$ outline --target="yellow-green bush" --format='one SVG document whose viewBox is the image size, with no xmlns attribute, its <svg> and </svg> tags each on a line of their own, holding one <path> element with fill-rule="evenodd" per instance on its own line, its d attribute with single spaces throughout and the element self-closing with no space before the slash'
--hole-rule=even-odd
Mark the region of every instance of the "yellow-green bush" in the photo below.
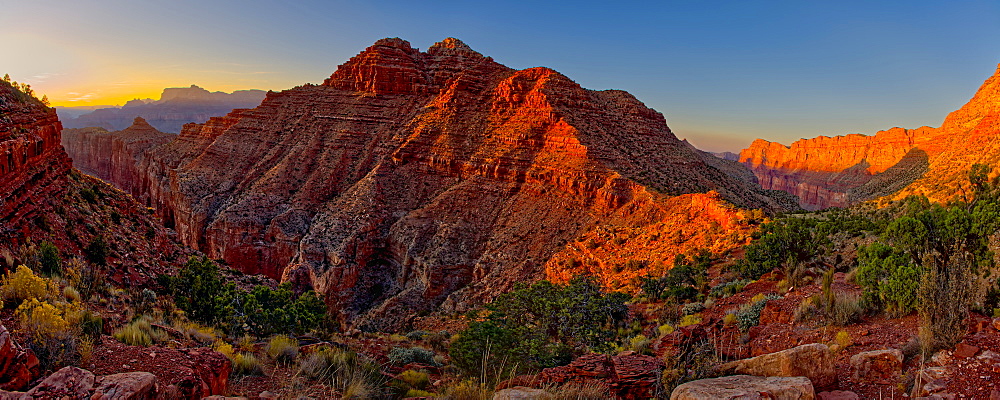
<svg viewBox="0 0 1000 400">
<path fill-rule="evenodd" d="M 670 334 L 674 332 L 675 331 L 674 327 L 668 324 L 663 324 L 665 325 L 660 325 L 657 329 L 659 336 L 662 337 Z"/>
<path fill-rule="evenodd" d="M 430 383 L 428 374 L 423 372 L 411 370 L 405 370 L 396 378 L 406 383 L 413 389 L 424 390 Z"/>
<path fill-rule="evenodd" d="M 259 375 L 263 374 L 263 369 L 262 364 L 258 358 L 252 353 L 236 353 L 231 359 L 234 373 L 238 375 Z"/>
<path fill-rule="evenodd" d="M 20 305 L 24 300 L 32 299 L 47 300 L 55 297 L 54 293 L 57 293 L 57 287 L 51 280 L 35 275 L 33 271 L 24 265 L 20 265 L 14 272 L 9 272 L 0 283 L 0 297 L 14 305 Z"/>
<path fill-rule="evenodd" d="M 36 339 L 52 337 L 62 337 L 69 334 L 70 330 L 79 320 L 79 311 L 71 305 L 65 303 L 53 304 L 33 298 L 22 303 L 14 313 L 20 318 L 21 327 L 34 335 Z"/>
<path fill-rule="evenodd" d="M 133 322 L 114 331 L 112 336 L 116 339 L 123 343 L 134 346 L 148 346 L 152 344 L 152 339 L 147 330 L 145 330 Z"/>
<path fill-rule="evenodd" d="M 280 335 L 272 337 L 268 342 L 265 349 L 268 355 L 277 362 L 284 363 L 289 363 L 293 361 L 298 354 L 299 350 L 298 341 L 295 339 L 288 336 Z"/>
<path fill-rule="evenodd" d="M 682 318 L 679 323 L 680 327 L 688 326 L 698 324 L 702 322 L 702 317 L 698 314 L 693 314 L 691 315 L 687 315 Z"/>
<path fill-rule="evenodd" d="M 480 382 L 471 379 L 459 382 L 451 386 L 446 387 L 443 392 L 445 398 L 453 400 L 480 400 L 492 398 L 492 390 L 488 387 Z"/>
</svg>

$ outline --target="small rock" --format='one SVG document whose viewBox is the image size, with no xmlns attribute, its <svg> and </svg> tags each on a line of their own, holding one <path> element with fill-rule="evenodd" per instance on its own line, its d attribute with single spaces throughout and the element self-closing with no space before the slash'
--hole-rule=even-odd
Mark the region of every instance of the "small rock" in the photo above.
<svg viewBox="0 0 1000 400">
<path fill-rule="evenodd" d="M 496 392 L 492 398 L 494 400 L 529 400 L 538 399 L 549 395 L 545 390 L 519 386 L 501 390 Z"/>
<path fill-rule="evenodd" d="M 127 400 L 150 399 L 156 397 L 156 376 L 147 372 L 129 372 L 97 377 L 97 386 L 90 400 Z"/>
<path fill-rule="evenodd" d="M 996 330 L 1000 331 L 1000 318 L 993 318 L 992 321 L 992 325 Z"/>
<path fill-rule="evenodd" d="M 257 397 L 261 400 L 275 400 L 280 399 L 278 395 L 268 391 L 262 391 Z"/>
<path fill-rule="evenodd" d="M 967 358 L 975 356 L 979 351 L 979 347 L 978 347 L 964 343 L 959 343 L 956 347 L 953 356 L 960 358 Z"/>
<path fill-rule="evenodd" d="M 856 354 L 850 358 L 850 363 L 853 373 L 854 380 L 858 382 L 866 382 L 889 383 L 898 376 L 901 371 L 904 357 L 902 352 L 896 348 L 891 350 L 881 350 L 869 351 Z"/>
<path fill-rule="evenodd" d="M 816 397 L 820 400 L 859 400 L 860 398 L 856 393 L 849 391 L 835 390 L 833 391 L 819 392 Z"/>
<path fill-rule="evenodd" d="M 941 350 L 931 356 L 931 362 L 936 364 L 942 366 L 946 365 L 951 362 L 951 352 L 945 350 Z"/>
</svg>

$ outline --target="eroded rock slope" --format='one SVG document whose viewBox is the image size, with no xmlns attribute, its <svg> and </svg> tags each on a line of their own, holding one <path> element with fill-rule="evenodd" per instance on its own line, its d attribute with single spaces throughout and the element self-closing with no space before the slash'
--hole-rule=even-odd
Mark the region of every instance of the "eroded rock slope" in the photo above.
<svg viewBox="0 0 1000 400">
<path fill-rule="evenodd" d="M 186 244 L 250 273 L 262 273 L 318 288 L 344 323 L 367 328 L 396 328 L 415 315 L 438 308 L 461 309 L 510 288 L 515 282 L 592 273 L 610 287 L 623 287 L 644 270 L 625 267 L 621 255 L 574 247 L 589 237 L 605 237 L 607 232 L 631 232 L 631 254 L 646 261 L 664 259 L 699 246 L 723 251 L 742 242 L 752 227 L 737 207 L 775 210 L 793 206 L 716 167 L 673 135 L 662 116 L 623 90 L 590 91 L 547 67 L 513 70 L 449 38 L 422 52 L 401 39 L 383 39 L 348 61 L 319 86 L 310 84 L 268 95 L 258 108 L 236 111 L 199 125 L 187 125 L 175 140 L 146 150 L 140 160 L 138 182 L 113 182 L 152 207 Z"/>
</svg>

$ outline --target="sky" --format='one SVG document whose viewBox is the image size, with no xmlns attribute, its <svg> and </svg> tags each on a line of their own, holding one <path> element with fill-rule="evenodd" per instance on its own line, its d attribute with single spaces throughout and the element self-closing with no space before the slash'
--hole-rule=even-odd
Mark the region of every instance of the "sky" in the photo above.
<svg viewBox="0 0 1000 400">
<path fill-rule="evenodd" d="M 893 127 L 939 126 L 947 113 L 961 107 L 1000 64 L 1000 1 L 600 1 L 545 2 L 533 1 L 222 1 L 12 0 L 0 15 L 0 71 L 48 96 L 55 106 L 119 105 L 132 98 L 158 98 L 163 88 L 197 85 L 216 92 L 246 89 L 284 90 L 307 82 L 319 83 L 352 56 L 382 37 L 401 37 L 422 50 L 447 37 L 459 38 L 476 50 L 516 69 L 545 66 L 563 73 L 588 89 L 624 89 L 664 115 L 675 134 L 706 150 L 738 152 L 757 137 L 788 144 L 796 139 L 857 133 L 870 134 Z"/>
</svg>

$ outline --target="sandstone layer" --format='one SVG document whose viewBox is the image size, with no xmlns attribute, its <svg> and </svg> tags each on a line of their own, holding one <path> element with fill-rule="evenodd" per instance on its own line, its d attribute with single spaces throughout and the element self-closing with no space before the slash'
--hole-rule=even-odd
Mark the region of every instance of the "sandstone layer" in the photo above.
<svg viewBox="0 0 1000 400">
<path fill-rule="evenodd" d="M 725 161 L 697 151 L 674 137 L 663 117 L 623 90 L 588 91 L 565 76 L 545 67 L 511 70 L 452 38 L 421 52 L 402 39 L 382 39 L 340 67 L 321 85 L 306 85 L 268 95 L 259 107 L 187 125 L 174 141 L 145 150 L 140 160 L 138 181 L 113 182 L 153 208 L 186 244 L 249 273 L 262 273 L 319 289 L 343 323 L 370 329 L 402 328 L 412 316 L 438 308 L 458 310 L 508 289 L 516 282 L 588 272 L 579 265 L 555 264 L 552 257 L 578 239 L 620 229 L 635 232 L 655 226 L 665 239 L 647 238 L 649 249 L 634 241 L 638 258 L 671 260 L 678 253 L 705 245 L 723 251 L 743 242 L 752 228 L 733 206 L 774 210 L 793 207 L 712 164 Z M 621 263 L 618 254 L 599 253 L 597 264 Z M 615 279 L 603 280 L 613 288 Z"/>
<path fill-rule="evenodd" d="M 1000 69 L 997 74 L 987 80 L 972 99 L 964 106 L 947 117 L 940 128 L 923 127 L 911 130 L 895 128 L 869 136 L 857 134 L 799 140 L 788 146 L 759 139 L 741 152 L 739 160 L 754 172 L 762 188 L 782 190 L 797 196 L 803 208 L 813 210 L 831 207 L 843 207 L 880 197 L 901 198 L 911 194 L 925 195 L 938 202 L 967 195 L 967 173 L 973 163 L 996 164 L 1000 159 L 1000 144 L 996 139 L 1000 124 Z"/>
</svg>

